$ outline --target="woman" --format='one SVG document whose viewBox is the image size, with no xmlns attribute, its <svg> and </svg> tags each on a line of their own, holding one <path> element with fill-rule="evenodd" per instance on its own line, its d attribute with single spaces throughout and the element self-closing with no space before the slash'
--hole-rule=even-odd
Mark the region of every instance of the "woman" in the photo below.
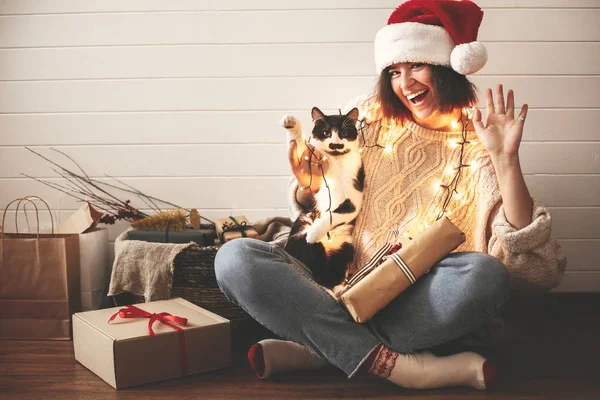
<svg viewBox="0 0 600 400">
<path fill-rule="evenodd" d="M 375 58 L 380 77 L 376 95 L 361 104 L 370 122 L 364 135 L 363 160 L 366 175 L 363 204 L 353 235 L 357 255 L 351 273 L 361 266 L 382 244 L 387 230 L 397 227 L 414 237 L 441 214 L 446 214 L 467 235 L 465 243 L 363 325 L 355 323 L 345 309 L 327 291 L 312 280 L 308 269 L 276 246 L 253 240 L 235 240 L 223 246 L 215 262 L 217 280 L 224 293 L 270 330 L 289 341 L 264 340 L 250 348 L 249 359 L 259 378 L 294 368 L 315 368 L 331 363 L 351 376 L 369 373 L 385 378 L 398 385 L 411 388 L 430 388 L 461 385 L 484 389 L 492 384 L 497 373 L 493 365 L 472 351 L 437 358 L 426 349 L 454 340 L 485 325 L 505 303 L 510 292 L 544 292 L 560 283 L 566 262 L 559 246 L 550 236 L 550 218 L 545 207 L 530 197 L 520 169 L 518 150 L 527 113 L 526 104 L 514 119 L 514 95 L 510 90 L 505 101 L 502 86 L 498 86 L 494 100 L 491 90 L 486 90 L 487 118 L 485 125 L 477 108 L 472 116 L 463 109 L 476 101 L 474 89 L 465 76 L 482 68 L 487 58 L 483 46 L 475 41 L 483 12 L 469 1 L 429 0 L 410 0 L 397 8 L 375 38 Z M 308 190 L 297 190 L 312 182 L 306 168 L 290 157 L 295 179 L 291 187 L 292 209 L 307 201 Z M 321 181 L 313 175 L 311 190 L 317 190 Z M 292 144 L 289 154 L 296 154 Z"/>
</svg>

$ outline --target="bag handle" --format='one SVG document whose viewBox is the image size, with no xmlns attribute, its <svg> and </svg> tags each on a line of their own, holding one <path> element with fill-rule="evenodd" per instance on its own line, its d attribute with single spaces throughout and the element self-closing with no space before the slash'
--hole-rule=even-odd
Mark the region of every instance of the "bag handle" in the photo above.
<svg viewBox="0 0 600 400">
<path fill-rule="evenodd" d="M 29 202 L 35 206 L 34 200 L 42 201 L 45 205 L 50 215 L 51 223 L 51 234 L 54 235 L 55 233 L 53 212 L 48 203 L 43 199 L 37 196 L 27 196 L 21 200 L 25 201 L 22 208 L 25 215 L 27 225 L 29 230 L 29 225 L 28 216 L 26 206 Z M 37 231 L 39 236 L 39 216 L 36 212 Z M 15 214 L 15 226 L 18 234 L 18 229 L 17 214 Z M 17 206 L 17 212 L 19 206 L 21 202 L 19 202 Z M 37 211 L 37 206 L 36 209 Z"/>
<path fill-rule="evenodd" d="M 2 266 L 4 261 L 3 257 L 4 255 L 4 233 L 6 214 L 9 208 L 13 203 L 18 202 L 17 204 L 15 216 L 15 225 L 16 233 L 18 233 L 18 212 L 20 204 L 23 202 L 23 209 L 27 219 L 27 214 L 25 206 L 29 203 L 33 204 L 36 214 L 36 219 L 37 223 L 36 230 L 36 260 L 39 267 L 40 259 L 39 216 L 39 211 L 37 206 L 33 200 L 39 200 L 44 203 L 49 211 L 51 220 L 52 230 L 52 235 L 54 235 L 54 222 L 51 210 L 47 202 L 41 198 L 36 196 L 24 196 L 26 197 L 14 199 L 5 207 L 2 218 L 2 223 L 0 226 L 0 266 Z"/>
<path fill-rule="evenodd" d="M 47 202 L 43 199 L 39 197 L 35 196 L 25 196 L 25 197 L 12 200 L 5 208 L 3 214 L 2 219 L 2 223 L 0 226 L 0 240 L 3 239 L 5 226 L 6 214 L 8 210 L 13 203 L 18 202 L 17 204 L 15 216 L 15 225 L 16 233 L 19 233 L 18 228 L 18 215 L 19 207 L 23 202 L 23 209 L 27 219 L 27 213 L 25 208 L 27 203 L 32 203 L 35 209 L 37 225 L 36 228 L 36 239 L 40 240 L 39 239 L 39 211 L 37 206 L 33 200 L 39 200 L 45 204 L 49 212 L 51 220 L 51 230 L 53 236 L 54 234 L 54 221 L 53 217 L 52 212 Z"/>
</svg>

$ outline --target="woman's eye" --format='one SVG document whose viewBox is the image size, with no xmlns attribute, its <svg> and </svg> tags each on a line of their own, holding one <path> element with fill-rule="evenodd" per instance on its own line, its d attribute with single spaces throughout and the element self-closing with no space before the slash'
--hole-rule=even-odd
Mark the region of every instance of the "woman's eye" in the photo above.
<svg viewBox="0 0 600 400">
<path fill-rule="evenodd" d="M 419 68 L 423 67 L 424 64 L 422 63 L 416 63 L 412 64 L 412 69 L 419 69 Z"/>
<path fill-rule="evenodd" d="M 397 75 L 401 74 L 400 73 L 399 71 L 390 71 L 389 73 L 390 77 Z"/>
</svg>

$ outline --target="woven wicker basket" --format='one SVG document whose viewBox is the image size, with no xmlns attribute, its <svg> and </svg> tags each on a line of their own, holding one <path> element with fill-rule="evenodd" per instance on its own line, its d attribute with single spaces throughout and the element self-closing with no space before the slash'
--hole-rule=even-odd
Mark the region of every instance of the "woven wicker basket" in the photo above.
<svg viewBox="0 0 600 400">
<path fill-rule="evenodd" d="M 235 325 L 246 322 L 251 319 L 246 312 L 228 300 L 218 287 L 214 269 L 214 262 L 215 256 L 220 246 L 194 246 L 185 250 L 176 256 L 171 297 L 181 297 L 201 307 L 227 318 Z"/>
</svg>

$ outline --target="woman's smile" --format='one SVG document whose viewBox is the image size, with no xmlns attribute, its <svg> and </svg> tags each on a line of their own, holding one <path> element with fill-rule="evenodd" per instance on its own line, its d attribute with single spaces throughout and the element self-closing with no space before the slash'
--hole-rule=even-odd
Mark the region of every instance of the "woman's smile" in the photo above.
<svg viewBox="0 0 600 400">
<path fill-rule="evenodd" d="M 423 104 L 424 104 L 426 98 L 429 93 L 429 89 L 423 89 L 408 95 L 406 97 L 409 101 L 413 107 L 417 107 Z"/>
</svg>

